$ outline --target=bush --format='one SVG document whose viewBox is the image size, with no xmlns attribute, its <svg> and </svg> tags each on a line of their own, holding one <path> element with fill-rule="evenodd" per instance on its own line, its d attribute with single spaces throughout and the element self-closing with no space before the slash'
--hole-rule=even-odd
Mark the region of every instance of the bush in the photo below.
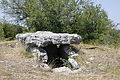
<svg viewBox="0 0 120 80">
<path fill-rule="evenodd" d="M 4 26 L 3 27 L 5 38 L 8 38 L 8 40 L 11 40 L 15 38 L 15 35 L 22 32 L 22 28 L 18 26 L 6 23 L 2 25 Z"/>
<path fill-rule="evenodd" d="M 25 27 L 20 26 L 12 24 L 6 23 L 0 23 L 0 40 L 3 40 L 1 41 L 6 40 L 13 40 L 15 38 L 16 34 L 20 33 L 24 33 L 28 32 L 28 29 Z"/>
<path fill-rule="evenodd" d="M 20 53 L 22 57 L 31 58 L 33 57 L 32 53 L 30 53 L 26 51 L 23 51 Z"/>
<path fill-rule="evenodd" d="M 0 24 L 0 40 L 4 40 L 4 33 L 3 26 L 4 25 Z"/>
</svg>

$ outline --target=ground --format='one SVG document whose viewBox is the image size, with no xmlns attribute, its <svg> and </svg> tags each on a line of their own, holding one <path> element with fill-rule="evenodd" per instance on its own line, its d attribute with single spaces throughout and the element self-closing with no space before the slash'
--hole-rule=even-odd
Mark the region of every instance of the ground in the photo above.
<svg viewBox="0 0 120 80">
<path fill-rule="evenodd" d="M 22 47 L 18 41 L 8 41 L 6 42 L 0 42 L 0 80 L 120 80 L 120 52 L 119 48 L 116 49 L 110 48 L 103 46 L 96 46 L 83 44 L 77 45 L 73 45 L 77 48 L 80 49 L 79 54 L 81 56 L 77 57 L 76 58 L 80 66 L 81 70 L 82 71 L 78 74 L 68 74 L 54 73 L 50 70 L 42 70 L 38 68 L 37 69 L 33 68 L 34 62 L 33 58 L 27 58 L 22 55 L 21 56 Z"/>
</svg>

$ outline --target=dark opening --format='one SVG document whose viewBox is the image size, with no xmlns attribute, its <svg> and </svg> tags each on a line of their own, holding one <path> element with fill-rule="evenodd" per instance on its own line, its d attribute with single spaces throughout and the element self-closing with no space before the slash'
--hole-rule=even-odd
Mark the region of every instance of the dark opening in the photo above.
<svg viewBox="0 0 120 80">
<path fill-rule="evenodd" d="M 68 60 L 68 55 L 65 51 L 64 49 L 64 45 L 60 45 L 59 48 L 57 45 L 51 44 L 45 47 L 42 48 L 47 52 L 48 58 L 47 64 L 51 66 L 53 68 L 55 68 L 64 66 L 63 63 L 64 62 L 60 59 L 63 59 Z"/>
</svg>

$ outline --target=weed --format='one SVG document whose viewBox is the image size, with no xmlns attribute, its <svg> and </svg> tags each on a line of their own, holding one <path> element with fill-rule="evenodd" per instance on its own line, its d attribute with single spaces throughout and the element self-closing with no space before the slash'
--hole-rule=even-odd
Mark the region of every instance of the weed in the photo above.
<svg viewBox="0 0 120 80">
<path fill-rule="evenodd" d="M 10 76 L 13 75 L 9 72 L 5 72 L 7 71 L 0 70 L 1 75 L 6 76 Z"/>
<path fill-rule="evenodd" d="M 30 53 L 26 51 L 21 51 L 20 55 L 21 53 L 21 56 L 28 58 L 32 58 L 33 57 L 32 53 Z"/>
<path fill-rule="evenodd" d="M 113 74 L 120 75 L 120 66 L 110 66 L 106 68 L 105 71 L 108 72 L 112 73 Z"/>
<path fill-rule="evenodd" d="M 63 63 L 63 65 L 71 69 L 73 69 L 73 68 L 69 61 L 65 59 L 60 58 L 60 59 Z"/>
</svg>

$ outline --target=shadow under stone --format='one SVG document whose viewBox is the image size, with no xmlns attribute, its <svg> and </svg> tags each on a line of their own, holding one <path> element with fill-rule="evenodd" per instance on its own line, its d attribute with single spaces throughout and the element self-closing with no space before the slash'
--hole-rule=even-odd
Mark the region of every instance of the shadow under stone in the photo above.
<svg viewBox="0 0 120 80">
<path fill-rule="evenodd" d="M 47 52 L 48 59 L 47 64 L 51 66 L 52 68 L 63 67 L 64 65 L 63 61 L 60 59 L 68 60 L 68 53 L 66 53 L 64 49 L 65 45 L 61 45 L 58 47 L 57 45 L 51 44 L 45 47 L 41 47 Z"/>
</svg>

